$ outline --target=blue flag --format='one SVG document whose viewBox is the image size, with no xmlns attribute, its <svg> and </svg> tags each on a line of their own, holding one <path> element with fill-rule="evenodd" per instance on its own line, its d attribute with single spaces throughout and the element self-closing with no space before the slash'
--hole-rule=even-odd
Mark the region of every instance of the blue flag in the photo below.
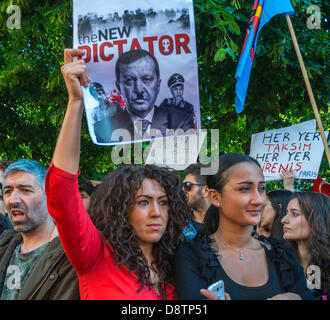
<svg viewBox="0 0 330 320">
<path fill-rule="evenodd" d="M 294 10 L 291 4 L 290 0 L 256 0 L 254 4 L 248 28 L 243 47 L 236 71 L 235 78 L 237 80 L 236 87 L 236 96 L 235 107 L 237 114 L 243 111 L 251 71 L 259 32 L 265 24 L 278 14 L 293 14 Z"/>
</svg>

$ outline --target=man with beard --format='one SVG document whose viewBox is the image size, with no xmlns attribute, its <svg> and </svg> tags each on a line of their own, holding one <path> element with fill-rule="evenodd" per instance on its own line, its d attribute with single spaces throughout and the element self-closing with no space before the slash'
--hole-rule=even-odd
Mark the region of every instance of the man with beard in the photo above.
<svg viewBox="0 0 330 320">
<path fill-rule="evenodd" d="M 24 159 L 13 163 L 5 170 L 3 178 L 3 196 L 5 205 L 15 230 L 5 230 L 0 237 L 0 300 L 28 300 L 33 299 L 38 300 L 45 299 L 49 300 L 56 299 L 79 299 L 79 292 L 77 276 L 66 256 L 59 239 L 56 227 L 47 210 L 47 201 L 44 187 L 45 177 L 47 169 L 37 161 Z"/>
<path fill-rule="evenodd" d="M 192 164 L 184 170 L 185 177 L 183 183 L 183 190 L 187 193 L 188 199 L 188 206 L 193 210 L 194 216 L 194 220 L 192 223 L 195 229 L 198 230 L 203 222 L 205 214 L 211 203 L 208 197 L 208 188 L 206 184 L 206 176 L 200 174 L 201 168 L 208 166 L 201 164 Z"/>
</svg>

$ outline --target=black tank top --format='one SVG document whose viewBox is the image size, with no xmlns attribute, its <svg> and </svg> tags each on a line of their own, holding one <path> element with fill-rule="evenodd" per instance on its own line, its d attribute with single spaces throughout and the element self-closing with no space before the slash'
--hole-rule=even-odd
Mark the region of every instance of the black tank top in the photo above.
<svg viewBox="0 0 330 320">
<path fill-rule="evenodd" d="M 226 274 L 220 263 L 220 279 L 218 280 L 223 280 L 224 284 L 225 292 L 229 293 L 232 300 L 265 300 L 274 296 L 285 292 L 281 285 L 280 280 L 274 266 L 270 260 L 270 259 L 265 251 L 268 267 L 269 273 L 269 277 L 267 283 L 261 286 L 255 287 L 249 287 L 241 285 L 235 282 Z"/>
</svg>

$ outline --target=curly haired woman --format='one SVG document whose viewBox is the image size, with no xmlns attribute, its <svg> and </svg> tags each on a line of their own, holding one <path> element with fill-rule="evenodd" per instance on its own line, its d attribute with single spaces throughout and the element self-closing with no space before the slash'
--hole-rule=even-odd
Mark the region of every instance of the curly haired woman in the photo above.
<svg viewBox="0 0 330 320">
<path fill-rule="evenodd" d="M 66 49 L 64 53 L 64 64 L 62 71 L 69 95 L 69 100 L 65 116 L 54 153 L 53 160 L 46 177 L 46 189 L 49 212 L 55 220 L 64 249 L 78 275 L 81 299 L 176 299 L 173 280 L 174 274 L 174 253 L 183 236 L 182 231 L 191 215 L 186 206 L 185 196 L 178 175 L 167 169 L 149 165 L 137 168 L 132 166 L 120 167 L 109 175 L 93 194 L 89 208 L 90 218 L 83 205 L 78 188 L 81 121 L 84 105 L 81 85 L 86 86 L 90 80 L 83 60 L 72 61 L 74 56 L 83 56 L 84 50 Z"/>
<path fill-rule="evenodd" d="M 329 298 L 330 284 L 330 251 L 329 247 L 330 227 L 330 197 L 324 194 L 315 192 L 298 192 L 293 194 L 292 198 L 287 207 L 286 214 L 281 221 L 283 223 L 284 239 L 289 240 L 293 246 L 297 254 L 298 259 L 302 266 L 308 279 L 308 270 L 310 266 L 316 266 L 320 268 L 321 276 L 321 284 L 319 288 L 315 283 L 316 292 L 321 296 Z M 315 277 L 318 277 L 316 272 Z"/>
</svg>

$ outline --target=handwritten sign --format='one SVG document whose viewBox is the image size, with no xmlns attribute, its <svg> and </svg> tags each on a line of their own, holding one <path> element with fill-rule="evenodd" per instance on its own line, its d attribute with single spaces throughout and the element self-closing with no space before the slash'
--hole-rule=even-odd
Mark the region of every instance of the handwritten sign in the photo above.
<svg viewBox="0 0 330 320">
<path fill-rule="evenodd" d="M 317 177 L 324 149 L 321 138 L 320 132 L 316 131 L 316 120 L 311 120 L 294 126 L 253 134 L 251 140 L 250 156 L 256 159 L 261 165 L 266 180 L 279 180 L 281 171 L 293 169 L 297 178 L 304 179 L 316 179 Z M 324 134 L 328 137 L 328 131 Z"/>
</svg>

